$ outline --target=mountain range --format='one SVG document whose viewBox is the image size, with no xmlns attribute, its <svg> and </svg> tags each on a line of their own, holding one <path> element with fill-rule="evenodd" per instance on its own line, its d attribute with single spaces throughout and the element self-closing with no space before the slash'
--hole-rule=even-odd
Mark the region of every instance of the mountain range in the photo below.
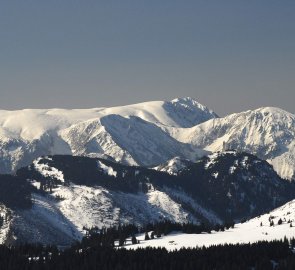
<svg viewBox="0 0 295 270">
<path fill-rule="evenodd" d="M 0 173 L 13 173 L 20 167 L 29 165 L 33 160 L 41 156 L 59 154 L 109 158 L 127 165 L 156 166 L 176 157 L 193 161 L 211 152 L 230 150 L 238 150 L 254 154 L 270 163 L 282 178 L 294 181 L 295 155 L 295 116 L 281 109 L 269 107 L 233 114 L 220 118 L 211 110 L 191 98 L 180 98 L 170 101 L 156 101 L 118 107 L 75 110 L 54 109 L 46 110 L 40 110 L 0 111 Z"/>
<path fill-rule="evenodd" d="M 40 110 L 0 111 L 0 173 L 9 173 L 14 172 L 19 168 L 30 164 L 34 159 L 44 155 L 62 154 L 101 157 L 110 157 L 124 164 L 135 165 L 152 165 L 164 162 L 176 156 L 187 157 L 193 160 L 203 155 L 204 151 L 188 144 L 177 141 L 161 128 L 162 126 L 185 127 L 191 127 L 217 116 L 214 112 L 190 98 L 172 100 L 168 102 L 149 102 L 133 105 L 120 107 L 77 110 L 66 110 L 60 109 Z"/>
<path fill-rule="evenodd" d="M 106 159 L 60 155 L 43 157 L 34 160 L 32 164 L 17 171 L 15 176 L 4 175 L 0 176 L 1 189 L 0 193 L 1 215 L 5 221 L 1 228 L 0 238 L 2 242 L 8 243 L 23 242 L 38 242 L 49 244 L 69 245 L 72 241 L 82 239 L 83 229 L 98 226 L 99 228 L 131 223 L 140 226 L 153 222 L 165 220 L 181 223 L 190 222 L 194 223 L 221 224 L 228 221 L 236 221 L 257 216 L 284 204 L 295 197 L 295 185 L 280 178 L 268 163 L 250 154 L 230 151 L 221 153 L 216 153 L 202 158 L 195 163 L 187 164 L 175 174 L 161 171 L 166 165 L 151 169 L 144 167 L 124 165 Z"/>
<path fill-rule="evenodd" d="M 254 154 L 270 163 L 282 178 L 291 180 L 295 179 L 294 169 L 295 171 L 295 115 L 278 108 L 270 107 L 264 107 L 256 110 L 233 114 L 222 118 L 215 118 L 191 128 L 186 129 L 166 128 L 172 136 L 179 141 L 198 147 L 209 152 L 224 151 L 232 149 L 246 152 Z"/>
<path fill-rule="evenodd" d="M 39 242 L 47 244 L 69 245 L 73 241 L 81 239 L 85 227 L 107 227 L 124 223 L 133 223 L 139 225 L 166 219 L 177 222 L 209 223 L 214 224 L 232 220 L 239 221 L 261 215 L 294 199 L 295 195 L 294 181 L 295 177 L 295 116 L 278 108 L 267 107 L 221 117 L 209 109 L 191 98 L 180 98 L 170 101 L 157 101 L 119 107 L 69 110 L 61 109 L 29 109 L 17 111 L 0 111 L 0 212 L 3 223 L 0 230 L 0 243 Z"/>
</svg>

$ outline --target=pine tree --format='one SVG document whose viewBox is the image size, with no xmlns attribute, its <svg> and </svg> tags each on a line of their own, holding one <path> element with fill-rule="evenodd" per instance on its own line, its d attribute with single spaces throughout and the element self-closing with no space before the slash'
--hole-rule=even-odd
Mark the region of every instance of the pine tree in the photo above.
<svg viewBox="0 0 295 270">
<path fill-rule="evenodd" d="M 123 246 L 125 244 L 125 240 L 126 240 L 124 236 L 122 235 L 124 234 L 120 234 L 119 239 L 119 246 Z"/>
<path fill-rule="evenodd" d="M 146 232 L 145 235 L 145 240 L 150 240 L 150 238 L 148 232 Z"/>
<path fill-rule="evenodd" d="M 137 244 L 137 240 L 134 234 L 133 234 L 131 239 L 132 243 L 133 244 Z"/>
<path fill-rule="evenodd" d="M 278 225 L 281 225 L 283 222 L 281 218 L 280 218 L 278 222 Z"/>
<path fill-rule="evenodd" d="M 155 234 L 154 231 L 151 233 L 151 239 L 154 239 Z"/>
</svg>

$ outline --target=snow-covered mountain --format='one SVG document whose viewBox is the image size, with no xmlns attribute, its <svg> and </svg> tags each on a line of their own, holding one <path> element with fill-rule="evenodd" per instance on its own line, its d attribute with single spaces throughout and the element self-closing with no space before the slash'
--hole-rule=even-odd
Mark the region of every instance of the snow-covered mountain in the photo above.
<svg viewBox="0 0 295 270">
<path fill-rule="evenodd" d="M 29 242 L 39 242 L 47 244 L 69 245 L 72 241 L 81 239 L 84 226 L 89 228 L 94 226 L 105 227 L 127 223 L 142 225 L 147 223 L 166 219 L 182 223 L 190 222 L 197 223 L 203 221 L 214 223 L 221 223 L 222 221 L 215 213 L 199 204 L 197 199 L 193 198 L 184 192 L 174 187 L 175 179 L 168 174 L 149 169 L 138 167 L 126 166 L 103 159 L 67 156 L 54 156 L 36 159 L 31 166 L 17 170 L 17 176 L 0 176 L 0 182 L 4 185 L 12 183 L 11 193 L 1 189 L 0 196 L 0 202 L 10 213 L 5 226 L 0 227 L 0 236 L 1 243 Z M 29 204 L 30 200 L 27 192 L 31 191 L 32 205 Z"/>
<path fill-rule="evenodd" d="M 262 209 L 266 210 L 267 207 L 274 208 L 276 203 L 281 204 L 278 193 L 286 193 L 288 187 L 283 184 L 281 179 L 273 169 L 273 167 L 266 162 L 248 153 L 236 151 L 225 151 L 214 153 L 202 158 L 195 163 L 188 160 L 177 157 L 163 164 L 153 168 L 158 171 L 166 172 L 177 177 L 182 180 L 182 185 L 187 185 L 187 191 L 196 195 L 202 202 L 206 202 L 206 206 L 213 209 L 223 217 L 232 218 L 239 218 L 239 212 L 243 216 L 251 216 L 261 213 Z M 276 194 L 277 189 L 281 190 Z M 290 199 L 294 198 L 291 195 Z M 218 212 L 220 208 L 221 212 Z M 223 211 L 229 211 L 228 213 Z"/>
<path fill-rule="evenodd" d="M 292 114 L 278 108 L 268 107 L 264 107 L 256 110 L 233 114 L 222 118 L 216 118 L 191 128 L 185 129 L 170 128 L 169 131 L 172 136 L 181 142 L 190 144 L 199 148 L 214 152 L 233 149 L 250 153 L 268 161 L 274 168 L 282 178 L 293 180 L 295 179 L 295 115 Z"/>
<path fill-rule="evenodd" d="M 294 185 L 282 180 L 268 163 L 250 154 L 233 151 L 227 151 L 225 152 L 217 152 L 201 159 L 195 164 L 180 171 L 177 176 L 182 182 L 183 187 L 191 194 L 195 194 L 209 209 L 213 209 L 220 216 L 228 220 L 232 219 L 237 220 L 263 213 L 280 205 L 289 200 L 294 198 Z"/>
<path fill-rule="evenodd" d="M 115 160 L 124 164 L 150 166 L 164 162 L 176 156 L 186 157 L 192 160 L 196 160 L 207 152 L 201 150 L 196 147 L 177 141 L 155 124 L 146 121 L 136 116 L 130 116 L 127 118 L 117 115 L 112 114 L 98 119 L 91 120 L 74 125 L 69 128 L 64 130 L 60 133 L 63 140 L 67 142 L 71 149 L 73 155 L 77 155 L 90 156 L 94 157 L 103 154 L 113 157 Z"/>
<path fill-rule="evenodd" d="M 195 163 L 186 164 L 184 168 L 172 174 L 142 167 L 122 165 L 106 159 L 58 155 L 45 157 L 36 159 L 32 164 L 17 171 L 16 176 L 8 175 L 0 175 L 0 201 L 5 211 L 11 213 L 5 218 L 6 223 L 0 230 L 2 242 L 11 243 L 17 241 L 51 243 L 62 245 L 67 245 L 75 239 L 80 239 L 83 233 L 83 227 L 89 227 L 96 226 L 101 227 L 127 223 L 142 225 L 147 223 L 166 219 L 177 222 L 204 222 L 213 224 L 222 223 L 227 220 L 248 218 L 263 213 L 283 204 L 295 197 L 295 190 L 293 184 L 279 178 L 268 163 L 249 154 L 232 152 L 212 154 Z"/>
<path fill-rule="evenodd" d="M 293 185 L 281 179 L 268 163 L 250 154 L 231 151 L 230 152 L 216 153 L 203 158 L 182 169 L 175 175 L 141 167 L 127 166 L 101 159 L 66 156 L 54 156 L 50 158 L 40 158 L 34 161 L 33 165 L 18 171 L 18 175 L 27 178 L 37 180 L 41 183 L 44 182 L 43 178 L 54 179 L 62 183 L 71 183 L 92 186 L 98 185 L 108 190 L 122 191 L 131 193 L 144 192 L 151 188 L 163 191 L 171 196 L 179 190 L 218 215 L 222 219 L 236 219 L 254 216 L 276 207 L 293 198 L 295 189 Z M 179 194 L 177 199 L 181 201 Z"/>
<path fill-rule="evenodd" d="M 214 112 L 190 98 L 183 98 L 170 101 L 157 101 L 119 107 L 75 110 L 52 109 L 44 110 L 0 111 L 0 173 L 11 173 L 21 167 L 29 164 L 36 158 L 46 155 L 62 154 L 109 158 L 124 164 L 150 166 L 156 166 L 177 157 L 194 161 L 208 152 L 225 151 L 231 149 L 248 152 L 268 161 L 282 178 L 291 180 L 295 178 L 295 116 L 281 109 L 269 107 L 233 114 L 219 119 Z"/>
<path fill-rule="evenodd" d="M 45 110 L 29 109 L 17 111 L 0 110 L 0 173 L 10 173 L 23 166 L 30 164 L 34 159 L 44 155 L 61 154 L 67 154 L 97 156 L 109 156 L 118 161 L 128 164 L 152 165 L 166 161 L 176 156 L 186 157 L 194 159 L 203 153 L 196 148 L 177 141 L 161 129 L 166 126 L 173 127 L 191 127 L 210 119 L 217 117 L 215 113 L 191 98 L 183 98 L 170 101 L 156 101 L 118 107 L 75 110 L 53 109 Z"/>
</svg>

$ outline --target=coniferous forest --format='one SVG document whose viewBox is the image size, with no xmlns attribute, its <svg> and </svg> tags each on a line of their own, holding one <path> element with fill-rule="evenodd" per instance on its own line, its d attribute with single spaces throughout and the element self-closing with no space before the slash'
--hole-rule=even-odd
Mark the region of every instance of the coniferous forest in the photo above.
<svg viewBox="0 0 295 270">
<path fill-rule="evenodd" d="M 182 249 L 178 251 L 169 252 L 163 248 L 152 248 L 132 250 L 117 248 L 97 246 L 95 247 L 84 247 L 81 243 L 74 245 L 70 248 L 62 251 L 53 246 L 29 245 L 23 245 L 12 247 L 0 246 L 0 269 L 11 270 L 35 270 L 39 269 L 70 270 L 81 269 L 90 270 L 94 269 L 113 270 L 129 269 L 134 270 L 141 269 L 145 270 L 154 269 L 170 270 L 183 269 L 189 270 L 204 269 L 222 269 L 226 270 L 235 269 L 254 269 L 258 270 L 263 269 L 295 269 L 295 256 L 292 251 L 289 241 L 285 240 L 284 241 L 260 242 L 252 244 L 214 246 L 207 248 Z"/>
<path fill-rule="evenodd" d="M 0 270 L 17 270 L 21 269 L 28 270 L 68 270 L 82 269 L 89 270 L 95 269 L 112 270 L 141 269 L 145 270 L 154 269 L 172 270 L 181 269 L 189 270 L 202 269 L 222 269 L 226 270 L 235 269 L 275 269 L 279 270 L 284 269 L 295 269 L 295 256 L 294 252 L 295 244 L 295 239 L 288 240 L 286 237 L 285 240 L 268 242 L 264 241 L 253 244 L 222 245 L 207 247 L 198 247 L 190 249 L 183 249 L 172 251 L 168 251 L 164 248 L 152 248 L 129 250 L 124 249 L 127 237 L 134 244 L 138 243 L 136 236 L 137 233 L 145 233 L 145 240 L 150 240 L 161 237 L 168 234 L 173 231 L 181 231 L 185 233 L 201 233 L 202 231 L 212 229 L 208 225 L 202 224 L 198 225 L 194 224 L 180 224 L 165 221 L 155 224 L 149 224 L 144 228 L 139 228 L 134 225 L 124 225 L 106 229 L 90 228 L 85 228 L 86 234 L 82 241 L 74 243 L 72 246 L 65 249 L 60 249 L 55 246 L 44 246 L 40 244 L 21 244 L 14 246 L 0 245 Z M 228 223 L 214 229 L 224 230 L 235 225 Z"/>
</svg>

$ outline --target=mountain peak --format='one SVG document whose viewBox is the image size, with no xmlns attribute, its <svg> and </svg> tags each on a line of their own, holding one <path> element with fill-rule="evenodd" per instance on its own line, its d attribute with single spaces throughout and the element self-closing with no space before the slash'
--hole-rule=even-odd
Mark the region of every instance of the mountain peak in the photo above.
<svg viewBox="0 0 295 270">
<path fill-rule="evenodd" d="M 288 117 L 295 118 L 294 114 L 293 114 L 282 109 L 277 107 L 262 107 L 252 111 L 255 113 L 261 113 L 265 116 L 271 115 L 279 117 L 280 116 L 284 116 Z"/>
<path fill-rule="evenodd" d="M 205 106 L 200 103 L 196 100 L 190 97 L 184 97 L 180 98 L 176 98 L 171 101 L 169 101 L 173 104 L 181 104 L 182 106 L 195 107 L 203 111 L 207 111 L 211 113 L 213 113 L 217 116 L 214 112 Z"/>
<path fill-rule="evenodd" d="M 186 97 L 182 98 L 177 98 L 170 101 L 164 102 L 163 107 L 164 109 L 173 120 L 176 124 L 176 126 L 187 128 L 192 127 L 201 123 L 209 120 L 214 118 L 218 118 L 218 115 L 208 108 L 190 97 Z"/>
<path fill-rule="evenodd" d="M 191 97 L 179 97 L 174 99 L 170 102 L 193 102 L 198 103 L 196 100 Z"/>
<path fill-rule="evenodd" d="M 175 138 L 181 140 L 182 142 L 192 144 L 206 150 L 214 152 L 219 151 L 223 151 L 229 149 L 234 149 L 251 153 L 256 155 L 260 158 L 268 161 L 282 178 L 293 180 L 295 179 L 295 171 L 294 167 L 295 155 L 295 145 L 294 141 L 295 135 L 295 115 L 275 107 L 263 107 L 255 110 L 250 110 L 243 112 L 232 114 L 222 118 L 215 119 L 199 125 L 181 134 L 181 136 L 176 135 Z"/>
</svg>

